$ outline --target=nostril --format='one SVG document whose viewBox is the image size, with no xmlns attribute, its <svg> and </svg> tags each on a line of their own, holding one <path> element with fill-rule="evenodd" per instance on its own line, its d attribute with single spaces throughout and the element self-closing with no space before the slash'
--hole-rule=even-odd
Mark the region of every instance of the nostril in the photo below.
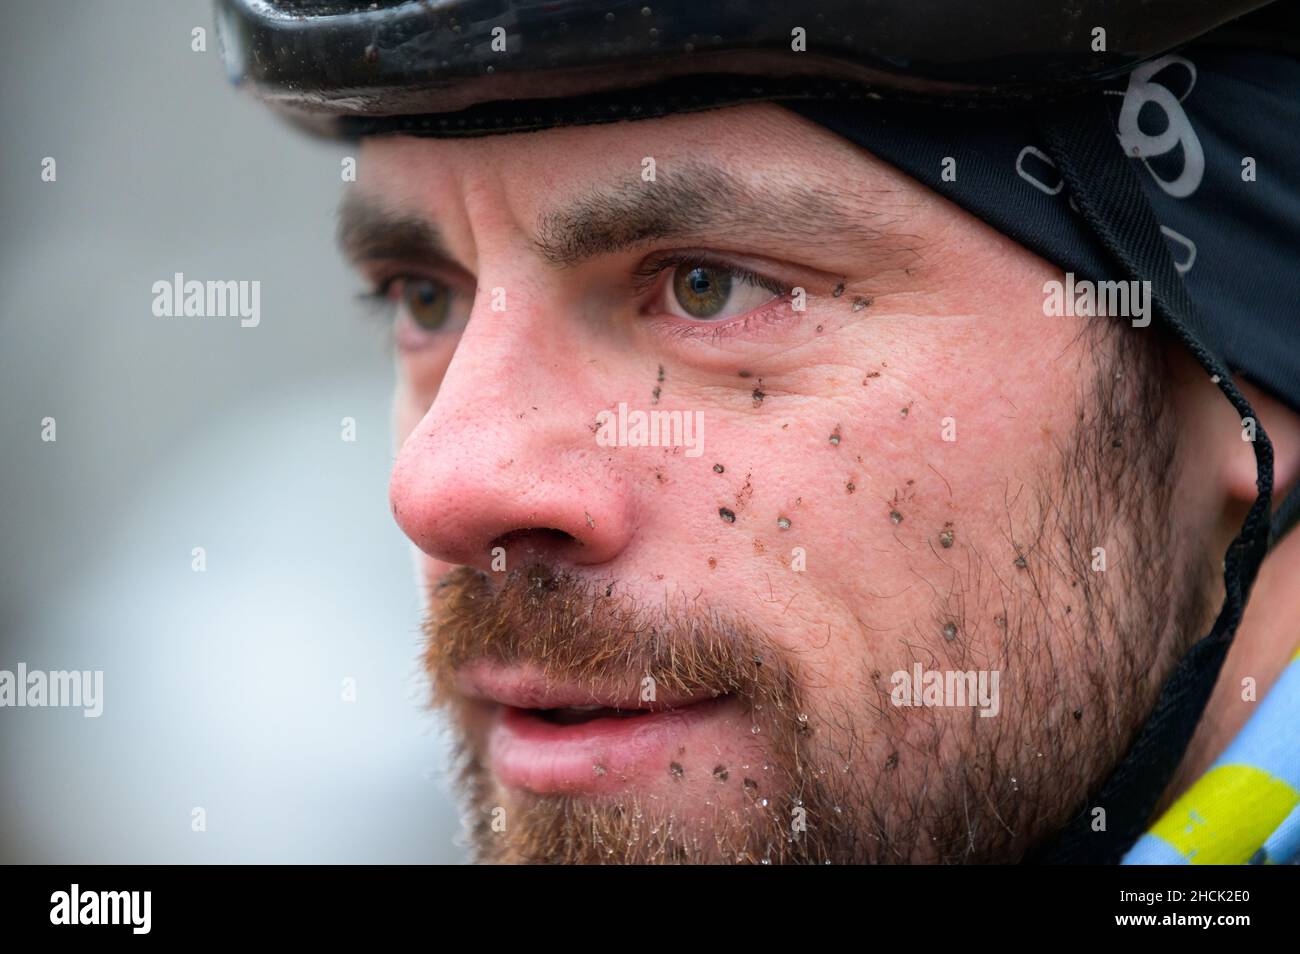
<svg viewBox="0 0 1300 954">
<path fill-rule="evenodd" d="M 509 552 L 512 548 L 517 555 L 544 555 L 579 542 L 570 533 L 554 528 L 543 527 L 541 528 L 522 528 L 505 533 L 492 541 L 491 548 L 501 547 Z"/>
</svg>

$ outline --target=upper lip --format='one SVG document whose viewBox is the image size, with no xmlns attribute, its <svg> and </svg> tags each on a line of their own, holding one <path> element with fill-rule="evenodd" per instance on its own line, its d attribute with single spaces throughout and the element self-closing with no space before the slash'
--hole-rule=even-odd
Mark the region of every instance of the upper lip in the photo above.
<svg viewBox="0 0 1300 954">
<path fill-rule="evenodd" d="M 577 707 L 599 707 L 615 709 L 656 711 L 681 707 L 716 697 L 711 693 L 673 694 L 657 689 L 654 700 L 642 700 L 639 680 L 634 685 L 622 686 L 590 685 L 565 682 L 546 677 L 540 669 L 530 665 L 477 662 L 465 666 L 456 674 L 455 685 L 460 694 L 467 698 L 488 701 L 515 708 L 544 710 Z"/>
</svg>

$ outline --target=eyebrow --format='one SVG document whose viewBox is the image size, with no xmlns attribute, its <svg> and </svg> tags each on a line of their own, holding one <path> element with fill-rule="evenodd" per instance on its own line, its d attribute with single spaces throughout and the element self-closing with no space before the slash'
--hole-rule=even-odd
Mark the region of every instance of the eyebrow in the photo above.
<svg viewBox="0 0 1300 954">
<path fill-rule="evenodd" d="M 851 214 L 847 209 L 849 194 L 802 183 L 781 182 L 760 190 L 716 166 L 689 161 L 654 183 L 638 181 L 630 187 L 599 189 L 539 217 L 537 245 L 543 258 L 555 266 L 571 267 L 597 255 L 625 252 L 643 244 L 666 239 L 716 238 L 734 235 L 751 241 L 761 236 L 771 243 L 808 249 L 843 247 L 846 243 L 877 242 L 887 234 L 863 220 L 880 216 L 874 212 Z"/>
<path fill-rule="evenodd" d="M 390 260 L 417 261 L 451 261 L 451 257 L 436 227 L 430 222 L 417 216 L 393 211 L 376 199 L 349 191 L 338 209 L 337 243 L 347 258 L 355 264 L 371 261 Z"/>
<path fill-rule="evenodd" d="M 657 181 L 641 181 L 639 170 L 628 185 L 602 185 L 539 215 L 534 243 L 541 259 L 558 268 L 574 267 L 594 257 L 625 252 L 656 241 L 706 239 L 712 244 L 730 237 L 752 244 L 760 238 L 768 244 L 815 252 L 859 244 L 881 244 L 894 220 L 881 212 L 862 208 L 863 192 L 782 181 L 761 189 L 716 166 L 694 161 L 678 164 L 671 173 L 660 175 Z M 425 219 L 395 210 L 365 194 L 349 193 L 339 208 L 339 246 L 353 263 L 383 259 L 453 262 L 434 224 Z M 916 236 L 893 236 L 889 251 L 915 251 Z"/>
</svg>

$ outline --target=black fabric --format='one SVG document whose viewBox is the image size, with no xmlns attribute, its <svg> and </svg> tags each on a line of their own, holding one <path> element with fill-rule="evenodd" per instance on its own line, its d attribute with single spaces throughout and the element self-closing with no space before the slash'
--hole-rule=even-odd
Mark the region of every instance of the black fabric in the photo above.
<svg viewBox="0 0 1300 954">
<path fill-rule="evenodd" d="M 1254 443 L 1258 477 L 1258 495 L 1241 532 L 1224 559 L 1228 597 L 1211 633 L 1199 640 L 1164 683 L 1152 711 L 1127 754 L 1100 789 L 1050 843 L 1042 847 L 1031 860 L 1046 863 L 1117 863 L 1145 830 L 1159 798 L 1173 776 L 1211 694 L 1244 608 L 1247 594 L 1267 548 L 1273 467 L 1271 443 L 1261 428 Z M 1208 372 L 1219 377 L 1220 387 L 1243 418 L 1256 416 L 1218 357 L 1202 341 L 1205 331 L 1159 231 L 1159 225 L 1143 197 L 1140 181 L 1120 150 L 1101 102 L 1084 102 L 1077 116 L 1063 122 L 1058 113 L 1047 116 L 1041 124 L 1044 139 L 1084 217 L 1126 278 L 1151 280 L 1153 304 L 1164 324 L 1192 351 Z M 1093 830 L 1092 808 L 1106 809 L 1107 827 L 1101 831 Z"/>
</svg>

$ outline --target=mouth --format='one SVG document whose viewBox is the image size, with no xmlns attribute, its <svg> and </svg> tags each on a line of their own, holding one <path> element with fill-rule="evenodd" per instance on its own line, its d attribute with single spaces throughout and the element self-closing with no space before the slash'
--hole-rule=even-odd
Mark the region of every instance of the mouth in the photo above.
<svg viewBox="0 0 1300 954">
<path fill-rule="evenodd" d="M 531 668 L 477 664 L 458 677 L 457 690 L 478 709 L 484 727 L 487 762 L 495 779 L 504 787 L 542 794 L 601 794 L 635 789 L 646 790 L 681 782 L 688 772 L 705 776 L 723 756 L 753 745 L 742 733 L 750 730 L 740 698 L 729 695 L 689 695 L 643 699 L 640 692 L 573 686 L 546 680 Z"/>
</svg>

